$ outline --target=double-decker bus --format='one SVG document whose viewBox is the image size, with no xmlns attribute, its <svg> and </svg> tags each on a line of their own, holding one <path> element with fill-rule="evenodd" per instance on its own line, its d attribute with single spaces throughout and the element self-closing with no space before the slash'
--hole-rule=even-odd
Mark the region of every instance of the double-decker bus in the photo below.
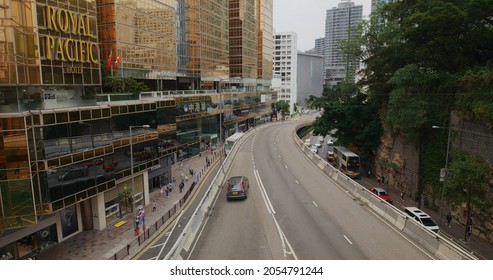
<svg viewBox="0 0 493 280">
<path fill-rule="evenodd" d="M 334 152 L 334 161 L 337 169 L 338 169 L 346 175 L 351 178 L 359 178 L 360 174 L 359 169 L 360 163 L 360 159 L 358 155 L 346 148 L 341 146 L 337 146 L 333 148 Z"/>
</svg>

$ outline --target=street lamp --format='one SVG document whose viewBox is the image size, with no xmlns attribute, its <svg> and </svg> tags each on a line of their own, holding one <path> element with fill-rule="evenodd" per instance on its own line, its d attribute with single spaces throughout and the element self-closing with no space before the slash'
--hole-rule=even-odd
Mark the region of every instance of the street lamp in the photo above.
<svg viewBox="0 0 493 280">
<path fill-rule="evenodd" d="M 89 126 L 90 135 L 92 147 L 94 150 L 95 144 L 94 146 L 94 141 L 92 129 L 92 124 L 87 123 L 80 121 L 79 120 L 79 124 Z"/>
<path fill-rule="evenodd" d="M 432 126 L 433 129 L 448 129 L 447 148 L 446 154 L 445 169 L 445 175 L 443 179 L 443 183 L 441 192 L 441 196 L 439 212 L 439 225 L 441 225 L 442 221 L 441 219 L 442 215 L 443 202 L 444 196 L 445 182 L 447 175 L 448 160 L 449 154 L 450 142 L 451 130 L 451 126 L 447 127 L 449 128 L 437 126 Z"/>
<path fill-rule="evenodd" d="M 141 125 L 137 126 L 129 126 L 130 138 L 130 152 L 131 166 L 131 170 L 132 190 L 132 200 L 131 207 L 132 213 L 135 208 L 134 206 L 135 200 L 134 202 L 135 190 L 135 185 L 134 172 L 133 153 L 133 138 L 132 129 L 135 128 L 148 128 L 151 126 L 147 125 Z"/>
</svg>

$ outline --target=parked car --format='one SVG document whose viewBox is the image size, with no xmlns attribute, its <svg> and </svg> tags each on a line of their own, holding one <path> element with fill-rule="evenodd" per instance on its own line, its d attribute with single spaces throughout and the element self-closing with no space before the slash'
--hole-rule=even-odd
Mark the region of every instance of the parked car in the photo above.
<svg viewBox="0 0 493 280">
<path fill-rule="evenodd" d="M 427 214 L 420 209 L 416 207 L 405 207 L 404 210 L 405 214 L 414 219 L 419 223 L 423 225 L 426 228 L 436 233 L 440 232 L 439 231 L 439 228 L 434 220 Z"/>
<path fill-rule="evenodd" d="M 370 190 L 372 193 L 381 198 L 392 205 L 393 201 L 392 199 L 385 189 L 377 187 L 371 187 Z"/>
<path fill-rule="evenodd" d="M 70 169 L 63 173 L 64 174 L 59 175 L 58 180 L 61 181 L 65 181 L 70 180 L 81 177 L 84 177 L 88 175 L 88 170 L 87 166 L 80 166 L 82 167 L 78 167 Z"/>
<path fill-rule="evenodd" d="M 246 199 L 248 195 L 249 187 L 249 181 L 247 177 L 243 176 L 234 176 L 229 179 L 228 180 L 226 184 L 226 196 L 227 200 L 240 199 Z"/>
<path fill-rule="evenodd" d="M 333 150 L 328 150 L 327 153 L 326 157 L 327 161 L 333 161 L 334 159 L 334 154 Z"/>
<path fill-rule="evenodd" d="M 319 148 L 322 146 L 321 141 L 317 140 L 315 144 L 316 147 Z"/>
<path fill-rule="evenodd" d="M 320 137 L 319 135 L 317 139 L 319 142 L 323 142 L 324 140 L 324 136 L 320 135 Z"/>
<path fill-rule="evenodd" d="M 318 153 L 318 147 L 314 145 L 312 145 L 310 149 L 312 152 L 317 153 Z"/>
<path fill-rule="evenodd" d="M 327 139 L 327 145 L 329 146 L 333 146 L 334 144 L 332 140 L 333 139 L 329 139 L 328 141 Z"/>
<path fill-rule="evenodd" d="M 304 142 L 304 143 L 306 146 L 310 146 L 311 144 L 311 139 L 306 139 Z"/>
</svg>

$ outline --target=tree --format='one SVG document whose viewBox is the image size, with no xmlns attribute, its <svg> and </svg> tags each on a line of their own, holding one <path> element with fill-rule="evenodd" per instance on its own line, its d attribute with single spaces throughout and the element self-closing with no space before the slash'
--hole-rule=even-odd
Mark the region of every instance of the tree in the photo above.
<svg viewBox="0 0 493 280">
<path fill-rule="evenodd" d="M 289 114 L 289 107 L 290 107 L 289 103 L 283 100 L 277 101 L 274 105 L 277 111 L 281 112 L 281 114 L 283 117 L 288 114 Z"/>
<path fill-rule="evenodd" d="M 333 135 L 337 140 L 336 144 L 344 146 L 355 146 L 362 160 L 368 165 L 372 158 L 379 143 L 380 136 L 382 131 L 378 115 L 379 105 L 369 98 L 369 96 L 358 91 L 356 85 L 343 82 L 330 91 L 332 95 L 328 94 L 318 98 L 313 98 L 313 103 L 321 104 L 323 107 L 323 112 L 321 116 L 314 121 L 314 133 L 321 135 L 325 135 L 332 131 L 336 131 Z"/>
<path fill-rule="evenodd" d="M 493 205 L 489 200 L 485 199 L 491 188 L 492 172 L 490 165 L 481 157 L 461 150 L 456 150 L 449 168 L 449 175 L 445 181 L 445 195 L 448 201 L 454 204 L 467 204 L 467 208 L 473 209 L 477 209 L 480 215 L 490 216 L 488 209 Z"/>
</svg>

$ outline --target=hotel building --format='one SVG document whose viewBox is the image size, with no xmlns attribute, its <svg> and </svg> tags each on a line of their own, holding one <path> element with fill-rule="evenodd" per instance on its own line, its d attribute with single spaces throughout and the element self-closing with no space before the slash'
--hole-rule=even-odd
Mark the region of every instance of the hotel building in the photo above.
<svg viewBox="0 0 493 280">
<path fill-rule="evenodd" d="M 172 179 L 171 165 L 179 159 L 194 156 L 200 151 L 237 131 L 243 131 L 268 120 L 276 95 L 269 90 L 269 56 L 258 54 L 269 50 L 269 40 L 261 42 L 260 30 L 272 34 L 272 1 L 248 0 L 238 8 L 233 1 L 220 0 L 199 2 L 184 0 L 171 1 L 49 0 L 23 1 L 1 0 L 0 53 L 2 57 L 0 71 L 0 257 L 22 259 L 85 230 L 101 230 L 134 211 L 134 206 L 149 204 L 149 194 Z M 125 93 L 103 92 L 104 78 L 110 76 L 113 80 L 131 78 L 146 84 L 150 91 L 141 93 Z M 248 18 L 237 31 L 239 22 L 235 15 Z M 244 42 L 249 47 L 240 50 L 237 40 Z"/>
</svg>

